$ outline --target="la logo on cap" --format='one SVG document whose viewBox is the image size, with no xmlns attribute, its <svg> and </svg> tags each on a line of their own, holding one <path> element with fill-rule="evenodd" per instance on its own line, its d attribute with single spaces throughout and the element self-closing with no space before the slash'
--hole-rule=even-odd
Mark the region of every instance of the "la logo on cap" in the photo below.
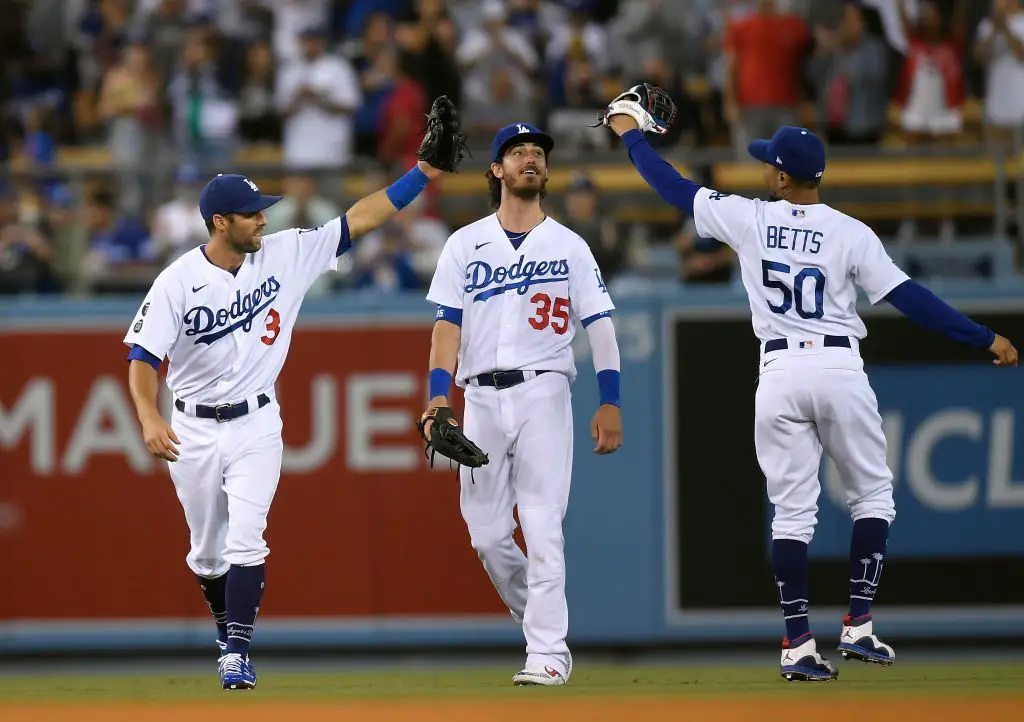
<svg viewBox="0 0 1024 722">
<path fill-rule="evenodd" d="M 519 124 L 517 126 L 517 132 L 521 134 L 524 133 L 529 133 L 530 131 L 525 125 Z"/>
<path fill-rule="evenodd" d="M 251 181 L 247 178 L 243 177 L 243 181 L 255 192 L 258 193 L 260 192 L 258 187 Z"/>
</svg>

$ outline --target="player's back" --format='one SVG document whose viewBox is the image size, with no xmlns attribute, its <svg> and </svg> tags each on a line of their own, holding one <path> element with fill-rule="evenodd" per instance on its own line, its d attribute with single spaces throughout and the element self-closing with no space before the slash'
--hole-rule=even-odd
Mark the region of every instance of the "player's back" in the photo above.
<svg viewBox="0 0 1024 722">
<path fill-rule="evenodd" d="M 728 243 L 737 253 L 741 268 L 742 281 L 749 298 L 755 335 L 763 341 L 779 338 L 824 336 L 851 336 L 858 339 L 866 336 L 866 329 L 856 310 L 858 286 L 864 289 L 871 303 L 876 303 L 908 277 L 889 258 L 876 234 L 863 223 L 824 204 L 797 205 L 783 200 L 767 202 L 720 194 L 702 189 L 695 204 L 698 232 Z"/>
</svg>

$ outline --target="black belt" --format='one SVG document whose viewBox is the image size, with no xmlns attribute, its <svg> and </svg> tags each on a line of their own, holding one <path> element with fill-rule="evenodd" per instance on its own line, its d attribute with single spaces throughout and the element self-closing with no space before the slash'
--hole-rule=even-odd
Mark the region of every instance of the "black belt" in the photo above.
<svg viewBox="0 0 1024 722">
<path fill-rule="evenodd" d="M 220 423 L 244 416 L 250 412 L 248 401 L 243 401 L 235 404 L 222 404 L 215 406 L 195 405 L 195 417 L 214 419 Z M 270 398 L 265 394 L 258 394 L 257 399 L 259 409 L 270 403 Z M 181 412 L 185 412 L 185 403 L 179 399 L 175 401 L 175 407 Z"/>
<path fill-rule="evenodd" d="M 837 347 L 852 348 L 850 339 L 846 336 L 831 336 L 825 335 L 823 343 L 823 347 Z M 764 351 L 765 353 L 788 349 L 788 341 L 784 338 L 774 339 L 765 342 Z"/>
<path fill-rule="evenodd" d="M 526 379 L 523 371 L 498 371 L 479 375 L 474 378 L 480 386 L 494 387 L 497 389 L 503 389 L 512 387 L 524 382 Z M 545 370 L 539 370 L 534 373 L 540 375 L 549 372 Z"/>
</svg>

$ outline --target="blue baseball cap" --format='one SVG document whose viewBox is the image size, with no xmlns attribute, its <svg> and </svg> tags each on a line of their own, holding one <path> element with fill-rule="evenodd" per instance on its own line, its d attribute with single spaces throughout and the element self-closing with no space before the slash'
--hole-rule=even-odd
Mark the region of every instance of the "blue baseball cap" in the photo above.
<svg viewBox="0 0 1024 722">
<path fill-rule="evenodd" d="M 530 142 L 537 144 L 544 149 L 545 153 L 550 153 L 554 145 L 553 138 L 534 126 L 527 123 L 516 123 L 500 129 L 495 136 L 492 145 L 492 162 L 499 163 L 507 148 L 515 144 Z"/>
<path fill-rule="evenodd" d="M 826 154 L 824 145 L 820 138 L 806 128 L 791 126 L 784 126 L 779 129 L 770 140 L 755 140 L 749 144 L 748 151 L 754 158 L 777 168 L 799 180 L 812 181 L 820 179 L 826 167 Z"/>
<path fill-rule="evenodd" d="M 281 196 L 265 195 L 261 193 L 257 186 L 246 177 L 235 174 L 220 174 L 208 182 L 201 192 L 199 202 L 201 215 L 206 220 L 211 220 L 214 215 L 226 215 L 230 213 L 253 213 L 265 210 L 281 200 Z"/>
</svg>

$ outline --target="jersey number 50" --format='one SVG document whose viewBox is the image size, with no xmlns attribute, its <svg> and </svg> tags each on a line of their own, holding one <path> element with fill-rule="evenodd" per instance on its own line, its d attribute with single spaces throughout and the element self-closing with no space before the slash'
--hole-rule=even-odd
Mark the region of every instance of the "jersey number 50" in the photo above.
<svg viewBox="0 0 1024 722">
<path fill-rule="evenodd" d="M 567 298 L 555 298 L 543 293 L 536 293 L 529 301 L 533 304 L 537 304 L 534 315 L 529 318 L 530 325 L 537 330 L 542 330 L 549 326 L 557 334 L 562 335 L 568 331 L 570 319 L 569 315 L 570 303 Z"/>
<path fill-rule="evenodd" d="M 796 274 L 791 287 L 784 281 L 769 275 L 772 271 L 787 275 L 791 274 L 791 266 L 773 261 L 762 260 L 763 284 L 766 288 L 777 289 L 782 293 L 781 303 L 777 305 L 767 299 L 767 306 L 776 314 L 786 314 L 794 304 L 797 314 L 803 319 L 822 318 L 824 314 L 823 300 L 826 277 L 818 267 L 805 267 Z M 814 305 L 812 310 L 805 309 L 805 292 L 804 283 L 813 278 L 814 286 Z"/>
</svg>

